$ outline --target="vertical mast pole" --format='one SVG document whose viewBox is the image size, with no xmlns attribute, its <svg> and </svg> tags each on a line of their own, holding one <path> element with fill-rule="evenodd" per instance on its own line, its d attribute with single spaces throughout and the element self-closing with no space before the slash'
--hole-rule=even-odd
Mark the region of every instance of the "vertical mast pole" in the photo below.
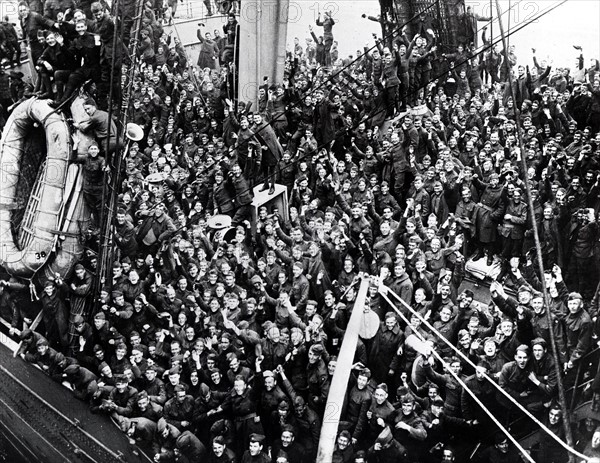
<svg viewBox="0 0 600 463">
<path fill-rule="evenodd" d="M 100 228 L 99 266 L 96 279 L 96 290 L 100 289 L 103 283 L 107 281 L 114 257 L 115 250 L 113 246 L 112 230 L 117 202 L 117 189 L 120 182 L 124 153 L 128 150 L 129 142 L 126 147 L 118 146 L 112 158 L 107 160 L 112 169 L 105 178 L 103 193 L 103 203 L 105 207 L 102 213 Z M 144 4 L 144 0 L 137 0 L 133 31 L 131 36 L 129 49 L 131 62 L 127 84 L 122 95 L 121 126 L 117 126 L 117 131 L 123 134 L 128 114 L 132 87 L 136 69 L 136 57 L 139 34 L 141 28 Z M 109 101 L 109 138 L 112 113 L 112 101 Z M 122 38 L 124 30 L 124 23 L 122 19 L 119 21 Z M 113 44 L 116 44 L 117 28 L 115 22 L 115 35 Z M 113 70 L 111 74 L 111 95 L 113 84 Z M 117 53 L 116 46 L 113 50 L 113 57 Z M 118 13 L 118 2 L 116 2 L 115 9 Z M 99 306 L 94 308 L 97 312 Z"/>
<path fill-rule="evenodd" d="M 566 399 L 559 359 L 553 327 L 554 326 L 550 309 L 551 303 L 543 276 L 544 274 L 544 268 L 539 233 L 535 222 L 535 218 L 533 202 L 531 195 L 531 188 L 529 183 L 526 179 L 525 183 L 529 213 L 531 219 L 535 245 L 536 249 L 536 256 L 542 282 L 542 289 L 548 322 L 550 327 L 549 332 L 552 351 L 554 358 L 557 378 L 559 397 L 562 413 L 562 418 L 566 439 L 569 446 L 573 448 L 573 439 L 570 424 L 570 414 L 566 404 Z M 517 123 L 517 135 L 519 146 L 521 153 L 521 169 L 524 176 L 527 171 L 527 164 L 525 158 L 525 152 L 520 124 L 519 125 L 520 109 L 517 104 L 514 88 L 512 84 L 512 76 L 508 75 L 508 83 L 515 109 L 515 116 Z M 495 0 L 496 4 L 499 25 L 506 62 L 508 66 L 508 45 L 502 21 L 499 0 Z M 571 452 L 568 457 L 570 463 L 575 461 Z M 510 19 L 510 8 L 509 10 L 509 21 Z"/>
<path fill-rule="evenodd" d="M 352 313 L 344 335 L 335 371 L 332 380 L 325 409 L 325 416 L 322 425 L 316 461 L 320 463 L 331 463 L 335 445 L 335 441 L 343 404 L 345 399 L 348 383 L 358 340 L 359 331 L 364 315 L 365 303 L 369 286 L 369 278 L 365 275 L 362 279 Z"/>
</svg>

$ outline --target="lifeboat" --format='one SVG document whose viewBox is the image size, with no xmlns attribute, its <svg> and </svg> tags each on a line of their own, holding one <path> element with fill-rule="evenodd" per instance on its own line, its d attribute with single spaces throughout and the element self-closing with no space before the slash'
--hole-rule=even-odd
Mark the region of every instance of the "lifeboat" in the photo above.
<svg viewBox="0 0 600 463">
<path fill-rule="evenodd" d="M 0 144 L 0 162 L 2 177 L 0 184 L 0 264 L 10 275 L 32 281 L 36 277 L 39 282 L 58 272 L 65 278 L 84 251 L 80 237 L 82 225 L 89 221 L 89 214 L 82 195 L 82 174 L 78 165 L 69 164 L 73 153 L 71 128 L 63 115 L 54 111 L 44 100 L 30 99 L 16 107 L 7 121 Z M 87 117 L 82 110 L 76 112 L 75 120 Z M 78 97 L 72 106 L 83 105 Z M 85 138 L 82 133 L 75 136 Z"/>
</svg>

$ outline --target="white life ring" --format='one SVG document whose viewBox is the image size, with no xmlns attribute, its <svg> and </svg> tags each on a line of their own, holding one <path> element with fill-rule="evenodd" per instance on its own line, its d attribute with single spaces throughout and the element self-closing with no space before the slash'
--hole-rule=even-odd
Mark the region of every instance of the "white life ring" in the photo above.
<svg viewBox="0 0 600 463">
<path fill-rule="evenodd" d="M 0 144 L 0 166 L 2 177 L 0 184 L 0 264 L 13 276 L 30 279 L 55 255 L 58 232 L 61 228 L 65 212 L 65 192 L 72 149 L 71 142 L 71 132 L 64 116 L 55 112 L 44 100 L 30 99 L 16 107 L 7 121 Z M 22 168 L 27 161 L 25 157 L 25 142 L 32 129 L 37 126 L 42 126 L 45 132 L 46 142 L 46 158 L 39 169 L 37 179 L 28 198 L 24 216 L 21 226 L 21 236 L 18 240 L 11 229 L 11 218 L 16 206 L 16 194 Z"/>
</svg>

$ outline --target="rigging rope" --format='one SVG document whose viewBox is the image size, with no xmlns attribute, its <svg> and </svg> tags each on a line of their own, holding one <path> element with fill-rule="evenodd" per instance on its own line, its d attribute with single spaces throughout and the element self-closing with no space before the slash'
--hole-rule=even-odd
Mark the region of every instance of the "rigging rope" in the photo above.
<svg viewBox="0 0 600 463">
<path fill-rule="evenodd" d="M 525 179 L 525 185 L 527 200 L 527 204 L 533 232 L 537 261 L 540 273 L 543 297 L 546 308 L 546 314 L 550 329 L 549 330 L 550 343 L 555 362 L 555 370 L 557 377 L 557 382 L 559 395 L 559 399 L 562 411 L 564 417 L 563 424 L 567 441 L 572 446 L 573 440 L 570 424 L 570 414 L 566 404 L 565 392 L 560 370 L 559 359 L 554 330 L 554 325 L 550 308 L 553 305 L 547 291 L 545 278 L 543 277 L 545 272 L 542 256 L 542 252 L 530 184 L 526 177 L 527 169 L 528 169 L 525 157 L 525 152 L 520 123 L 519 123 L 521 111 L 517 103 L 514 87 L 511 80 L 508 84 L 515 109 L 515 114 L 517 133 L 517 137 L 520 151 L 519 156 L 521 163 L 521 174 Z M 502 18 L 498 17 L 499 26 L 504 49 L 505 62 L 509 63 L 508 49 L 509 45 L 508 38 L 505 33 Z M 496 6 L 498 14 L 500 13 L 500 5 L 498 0 L 496 0 Z M 509 16 L 509 28 L 510 26 L 510 14 Z M 509 74 L 511 71 L 509 67 Z M 579 371 L 581 363 L 578 368 Z"/>
<path fill-rule="evenodd" d="M 536 463 L 531 456 L 511 434 L 485 406 L 476 395 L 459 377 L 449 366 L 436 351 L 432 348 L 431 353 L 435 358 L 439 360 L 444 367 L 462 387 L 483 410 L 500 430 L 506 435 L 509 440 L 513 443 L 526 459 L 532 463 Z M 411 322 L 406 317 L 389 298 L 385 293 L 380 292 L 381 295 L 409 327 Z M 412 330 L 415 334 L 423 343 L 427 343 L 426 339 L 416 330 Z"/>
<path fill-rule="evenodd" d="M 490 39 L 489 43 L 485 45 L 474 54 L 461 61 L 457 61 L 454 65 L 443 71 L 439 74 L 431 77 L 428 81 L 415 90 L 418 91 L 424 88 L 428 85 L 488 50 L 492 49 L 494 45 L 501 43 L 501 38 L 494 41 Z M 560 0 L 559 2 L 541 11 L 535 16 L 531 18 L 528 22 L 514 26 L 513 29 L 508 31 L 509 36 L 520 31 L 522 29 L 537 21 L 547 14 L 568 1 L 569 0 Z M 388 109 L 386 104 L 381 109 L 369 115 L 368 119 L 372 119 Z M 315 151 L 318 151 L 324 148 L 330 148 L 331 142 L 320 144 Z M 307 155 L 293 159 L 293 163 L 296 164 L 309 156 Z M 298 102 L 311 95 L 312 91 L 300 96 Z M 316 87 L 312 88 L 313 92 L 324 85 L 326 83 L 322 83 Z M 361 120 L 351 129 L 354 129 L 365 120 Z M 246 192 L 238 193 L 234 198 L 235 199 Z M 345 67 L 348 67 L 358 60 L 354 60 Z M 272 173 L 271 178 L 275 177 L 278 173 Z M 368 51 L 373 50 L 377 46 L 373 46 Z M 263 128 L 260 128 L 256 133 L 260 133 Z M 273 122 L 269 122 L 266 126 L 270 126 Z M 238 148 L 235 144 L 232 149 Z M 413 17 L 406 24 L 414 19 Z M 329 80 L 328 78 L 325 82 Z"/>
<path fill-rule="evenodd" d="M 392 295 L 406 308 L 423 323 L 443 342 L 449 347 L 461 358 L 472 367 L 476 369 L 477 367 L 469 358 L 448 340 L 427 320 L 402 299 L 392 289 L 380 282 L 379 290 L 379 294 L 387 293 Z M 527 416 L 533 421 L 545 432 L 549 435 L 559 444 L 569 452 L 585 460 L 590 460 L 590 458 L 579 452 L 563 441 L 524 407 L 502 388 L 491 378 L 486 374 L 482 375 L 499 391 L 512 403 L 522 411 Z"/>
<path fill-rule="evenodd" d="M 100 232 L 99 261 L 99 267 L 95 282 L 96 288 L 100 288 L 106 280 L 115 257 L 116 247 L 112 245 L 113 238 L 112 229 L 114 225 L 118 194 L 117 189 L 123 167 L 122 159 L 129 146 L 129 142 L 126 147 L 118 146 L 110 160 L 108 156 L 108 147 L 111 127 L 113 102 L 109 100 L 109 110 L 108 133 L 106 149 L 106 157 L 107 163 L 112 163 L 114 171 L 105 172 L 103 186 L 103 202 L 106 207 L 102 208 L 99 226 Z M 137 0 L 129 47 L 131 63 L 127 84 L 123 90 L 122 98 L 121 127 L 117 126 L 117 137 L 125 128 L 131 101 L 131 91 L 136 70 L 137 52 L 144 8 L 144 0 Z M 115 45 L 112 51 L 111 60 L 114 65 L 117 49 Z M 118 31 L 116 17 L 113 43 L 117 43 L 116 37 Z M 120 21 L 121 37 L 124 32 L 124 21 Z M 114 67 L 111 73 L 111 90 L 113 85 Z M 96 302 L 96 311 L 98 308 L 98 302 Z"/>
</svg>

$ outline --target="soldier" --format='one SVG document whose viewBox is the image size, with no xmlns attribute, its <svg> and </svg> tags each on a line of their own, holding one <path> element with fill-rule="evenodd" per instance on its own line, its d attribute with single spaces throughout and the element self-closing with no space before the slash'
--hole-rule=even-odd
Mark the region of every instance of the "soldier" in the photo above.
<svg viewBox="0 0 600 463">
<path fill-rule="evenodd" d="M 94 34 L 87 31 L 87 24 L 85 20 L 78 20 L 75 25 L 77 36 L 72 40 L 69 51 L 75 56 L 75 60 L 81 66 L 73 72 L 69 74 L 66 83 L 64 94 L 60 100 L 55 100 L 51 103 L 51 107 L 58 108 L 71 98 L 72 94 L 84 83 L 89 80 L 99 81 L 101 74 L 100 70 L 101 48 L 100 36 Z"/>
<path fill-rule="evenodd" d="M 21 48 L 20 46 L 17 32 L 15 28 L 15 24 L 10 22 L 8 16 L 4 16 L 4 21 L 0 22 L 0 33 L 4 35 L 3 50 L 7 55 L 6 57 L 12 67 L 20 65 L 21 57 Z"/>
<path fill-rule="evenodd" d="M 32 11 L 26 2 L 23 1 L 19 3 L 18 10 L 21 28 L 23 35 L 27 40 L 28 47 L 30 51 L 32 62 L 37 63 L 44 50 L 43 46 L 38 39 L 38 32 L 44 29 L 49 29 L 53 27 L 59 28 L 57 23 L 41 15 L 40 12 Z"/>
<path fill-rule="evenodd" d="M 68 311 L 62 294 L 61 289 L 57 288 L 57 284 L 62 286 L 62 280 L 58 274 L 56 280 L 49 280 L 45 283 L 43 293 L 40 299 L 42 303 L 43 316 L 43 320 L 45 328 L 45 334 L 51 345 L 64 348 L 67 348 L 69 343 L 68 338 Z"/>
<path fill-rule="evenodd" d="M 267 454 L 263 452 L 265 437 L 264 435 L 254 433 L 250 435 L 249 444 L 249 449 L 245 451 L 241 459 L 241 463 L 270 463 L 270 460 Z"/>
</svg>

